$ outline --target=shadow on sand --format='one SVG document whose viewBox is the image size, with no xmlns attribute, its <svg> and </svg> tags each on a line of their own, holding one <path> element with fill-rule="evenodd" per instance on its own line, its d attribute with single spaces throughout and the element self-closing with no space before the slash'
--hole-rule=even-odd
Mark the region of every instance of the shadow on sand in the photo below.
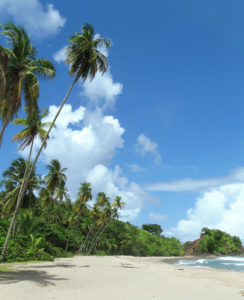
<svg viewBox="0 0 244 300">
<path fill-rule="evenodd" d="M 5 284 L 10 284 L 17 283 L 23 281 L 29 281 L 37 284 L 40 286 L 45 287 L 50 285 L 52 286 L 56 286 L 55 281 L 67 280 L 69 279 L 58 277 L 60 276 L 49 274 L 45 271 L 33 270 L 19 270 L 21 271 L 9 272 L 5 272 L 1 273 L 0 280 L 0 285 L 2 284 L 7 285 Z"/>
</svg>

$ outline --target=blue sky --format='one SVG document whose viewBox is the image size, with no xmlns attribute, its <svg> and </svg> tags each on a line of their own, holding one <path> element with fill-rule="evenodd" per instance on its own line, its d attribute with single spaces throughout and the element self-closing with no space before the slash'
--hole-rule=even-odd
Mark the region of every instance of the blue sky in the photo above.
<svg viewBox="0 0 244 300">
<path fill-rule="evenodd" d="M 0 20 L 4 22 L 11 20 L 26 27 L 40 56 L 52 60 L 57 70 L 56 80 L 41 83 L 40 106 L 50 108 L 50 118 L 66 93 L 72 80 L 68 75 L 68 68 L 63 62 L 63 49 L 67 44 L 68 36 L 79 30 L 82 24 L 88 22 L 94 25 L 96 32 L 112 40 L 113 45 L 108 54 L 110 68 L 107 74 L 96 78 L 93 83 L 79 84 L 74 88 L 47 149 L 42 156 L 38 165 L 40 173 L 45 171 L 44 167 L 52 158 L 58 158 L 69 171 L 68 185 L 71 195 L 75 198 L 78 182 L 91 181 L 95 192 L 104 189 L 110 196 L 121 195 L 127 204 L 123 217 L 139 227 L 144 223 L 159 223 L 168 235 L 173 235 L 183 240 L 196 238 L 203 226 L 223 229 L 244 239 L 243 229 L 244 199 L 244 83 L 244 34 L 243 1 L 230 2 L 221 0 L 191 1 L 170 0 L 164 1 L 109 1 L 66 1 L 14 0 L 2 0 L 0 4 Z M 14 158 L 22 154 L 17 152 L 17 145 L 9 140 L 18 129 L 10 125 L 5 134 L 0 157 L 0 173 L 4 170 Z"/>
</svg>

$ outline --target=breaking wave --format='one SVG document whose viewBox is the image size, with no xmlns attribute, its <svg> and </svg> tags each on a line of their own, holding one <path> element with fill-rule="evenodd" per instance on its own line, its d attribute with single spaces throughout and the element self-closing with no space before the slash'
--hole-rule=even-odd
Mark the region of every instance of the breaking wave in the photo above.
<svg viewBox="0 0 244 300">
<path fill-rule="evenodd" d="M 244 257 L 239 257 L 225 256 L 227 257 L 209 258 L 189 259 L 188 258 L 184 259 L 178 259 L 173 261 L 174 264 L 181 266 L 203 267 L 208 267 L 220 269 L 232 270 L 244 272 Z"/>
</svg>

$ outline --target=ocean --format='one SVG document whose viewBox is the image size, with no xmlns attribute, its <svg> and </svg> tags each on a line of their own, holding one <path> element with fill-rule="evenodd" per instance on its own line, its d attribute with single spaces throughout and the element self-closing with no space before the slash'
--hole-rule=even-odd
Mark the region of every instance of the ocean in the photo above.
<svg viewBox="0 0 244 300">
<path fill-rule="evenodd" d="M 232 270 L 237 271 L 244 272 L 244 257 L 224 256 L 226 257 L 208 258 L 204 258 L 188 259 L 188 258 L 172 260 L 171 263 L 175 264 L 179 266 L 203 267 L 209 267 L 219 269 Z"/>
</svg>

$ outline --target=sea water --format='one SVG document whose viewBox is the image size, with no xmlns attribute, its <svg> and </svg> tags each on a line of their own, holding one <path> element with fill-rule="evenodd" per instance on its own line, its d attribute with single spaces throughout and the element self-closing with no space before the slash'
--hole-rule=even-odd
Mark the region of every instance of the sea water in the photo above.
<svg viewBox="0 0 244 300">
<path fill-rule="evenodd" d="M 208 267 L 220 269 L 232 270 L 244 272 L 244 257 L 239 257 L 225 256 L 227 257 L 209 258 L 205 258 L 191 259 L 185 258 L 187 259 L 181 259 L 173 260 L 172 263 L 181 266 L 205 267 Z"/>
</svg>

